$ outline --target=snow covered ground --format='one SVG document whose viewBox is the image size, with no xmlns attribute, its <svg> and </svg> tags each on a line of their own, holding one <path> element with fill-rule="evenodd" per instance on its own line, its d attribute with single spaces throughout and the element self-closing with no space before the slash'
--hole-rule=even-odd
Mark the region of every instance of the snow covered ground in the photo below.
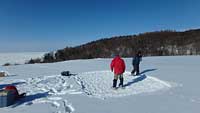
<svg viewBox="0 0 200 113">
<path fill-rule="evenodd" d="M 112 86 L 113 74 L 109 69 L 109 65 L 112 59 L 101 59 L 79 60 L 74 60 L 56 63 L 36 64 L 21 65 L 4 67 L 0 66 L 1 70 L 9 72 L 10 76 L 2 78 L 0 78 L 0 89 L 9 84 L 16 85 L 20 93 L 25 92 L 27 93 L 27 97 L 17 102 L 12 106 L 0 108 L 0 113 L 37 113 L 35 112 L 44 113 L 94 113 L 131 113 L 135 112 L 140 113 L 199 113 L 200 109 L 199 107 L 200 103 L 200 91 L 198 87 L 200 84 L 200 73 L 199 69 L 200 65 L 200 56 L 176 56 L 174 57 L 144 57 L 141 66 L 141 72 L 140 76 L 130 76 L 130 72 L 132 68 L 131 63 L 132 58 L 125 58 L 126 67 L 126 71 L 124 74 L 124 79 L 125 89 L 120 89 L 114 90 L 110 87 Z M 61 72 L 68 70 L 76 76 L 67 77 L 59 75 Z"/>
<path fill-rule="evenodd" d="M 142 93 L 155 92 L 155 91 L 167 89 L 171 87 L 172 86 L 168 83 L 160 80 L 154 77 L 147 76 L 144 74 L 135 77 L 131 76 L 130 77 L 131 73 L 129 72 L 125 72 L 124 75 L 124 79 L 125 85 L 124 83 L 125 88 L 124 89 L 112 90 L 111 89 L 113 77 L 113 73 L 109 71 L 98 71 L 94 72 L 89 72 L 81 73 L 78 77 L 77 75 L 76 79 L 83 88 L 82 88 L 85 93 L 92 96 L 99 98 L 104 99 L 111 97 L 121 97 L 130 95 L 134 95 Z"/>
</svg>

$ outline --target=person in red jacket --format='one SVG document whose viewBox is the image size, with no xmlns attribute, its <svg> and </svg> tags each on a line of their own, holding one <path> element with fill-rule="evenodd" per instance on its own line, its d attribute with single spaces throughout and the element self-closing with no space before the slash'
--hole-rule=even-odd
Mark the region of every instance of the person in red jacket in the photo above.
<svg viewBox="0 0 200 113">
<path fill-rule="evenodd" d="M 17 100 L 24 97 L 26 94 L 26 93 L 19 94 L 17 88 L 15 86 L 11 85 L 4 87 L 4 90 L 13 90 L 14 91 L 15 99 L 16 100 Z"/>
<path fill-rule="evenodd" d="M 116 88 L 118 77 L 120 80 L 119 87 L 123 87 L 123 83 L 124 79 L 123 78 L 123 74 L 125 71 L 125 63 L 123 59 L 118 55 L 116 55 L 114 59 L 112 61 L 110 65 L 110 66 L 112 73 L 114 69 L 114 77 L 113 84 L 113 88 Z"/>
</svg>

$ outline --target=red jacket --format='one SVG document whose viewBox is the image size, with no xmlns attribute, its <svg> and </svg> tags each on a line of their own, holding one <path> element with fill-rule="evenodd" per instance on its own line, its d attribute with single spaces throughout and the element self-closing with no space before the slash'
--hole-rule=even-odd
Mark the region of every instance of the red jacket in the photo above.
<svg viewBox="0 0 200 113">
<path fill-rule="evenodd" d="M 15 86 L 11 85 L 4 87 L 4 90 L 13 90 L 14 91 L 15 99 L 15 100 L 19 100 L 18 99 L 23 97 L 26 96 L 26 93 L 19 94 L 17 88 Z"/>
<path fill-rule="evenodd" d="M 117 75 L 123 74 L 125 70 L 125 65 L 124 61 L 120 56 L 116 56 L 112 61 L 110 65 L 111 70 L 112 72 L 114 68 L 114 74 Z"/>
<path fill-rule="evenodd" d="M 14 91 L 15 99 L 18 99 L 19 95 L 17 88 L 15 86 L 9 85 L 11 86 L 7 86 L 3 89 L 8 90 L 13 90 Z"/>
</svg>

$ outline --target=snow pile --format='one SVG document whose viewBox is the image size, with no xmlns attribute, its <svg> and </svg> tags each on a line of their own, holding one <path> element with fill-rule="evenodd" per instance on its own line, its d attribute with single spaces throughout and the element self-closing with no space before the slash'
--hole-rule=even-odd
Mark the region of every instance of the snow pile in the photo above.
<svg viewBox="0 0 200 113">
<path fill-rule="evenodd" d="M 130 72 L 125 72 L 124 75 L 124 83 L 125 89 L 120 89 L 114 90 L 112 89 L 113 73 L 109 71 L 95 71 L 93 72 L 87 72 L 80 74 L 76 77 L 76 79 L 80 85 L 81 85 L 84 92 L 89 95 L 92 96 L 103 99 L 110 97 L 119 97 L 132 95 L 144 93 L 148 93 L 167 89 L 171 87 L 172 86 L 168 83 L 158 79 L 157 78 L 144 75 L 138 76 L 130 76 Z"/>
</svg>

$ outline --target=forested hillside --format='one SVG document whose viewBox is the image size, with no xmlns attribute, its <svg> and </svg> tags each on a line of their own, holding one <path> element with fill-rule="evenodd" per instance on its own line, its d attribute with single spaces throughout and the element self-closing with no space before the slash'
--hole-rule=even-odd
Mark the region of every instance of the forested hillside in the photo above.
<svg viewBox="0 0 200 113">
<path fill-rule="evenodd" d="M 182 32 L 173 31 L 169 30 L 152 32 L 149 32 L 136 35 L 120 36 L 113 37 L 109 38 L 106 38 L 90 42 L 79 46 L 73 47 L 67 47 L 63 49 L 58 50 L 54 52 L 46 53 L 43 58 L 33 59 L 32 59 L 27 63 L 38 63 L 55 62 L 68 60 L 79 59 L 101 58 L 108 58 L 113 57 L 116 53 L 119 54 L 124 57 L 132 57 L 138 50 L 142 51 L 143 55 L 146 56 L 159 56 L 180 55 L 199 55 L 200 53 L 200 29 L 195 29 L 197 30 L 190 30 Z"/>
</svg>

